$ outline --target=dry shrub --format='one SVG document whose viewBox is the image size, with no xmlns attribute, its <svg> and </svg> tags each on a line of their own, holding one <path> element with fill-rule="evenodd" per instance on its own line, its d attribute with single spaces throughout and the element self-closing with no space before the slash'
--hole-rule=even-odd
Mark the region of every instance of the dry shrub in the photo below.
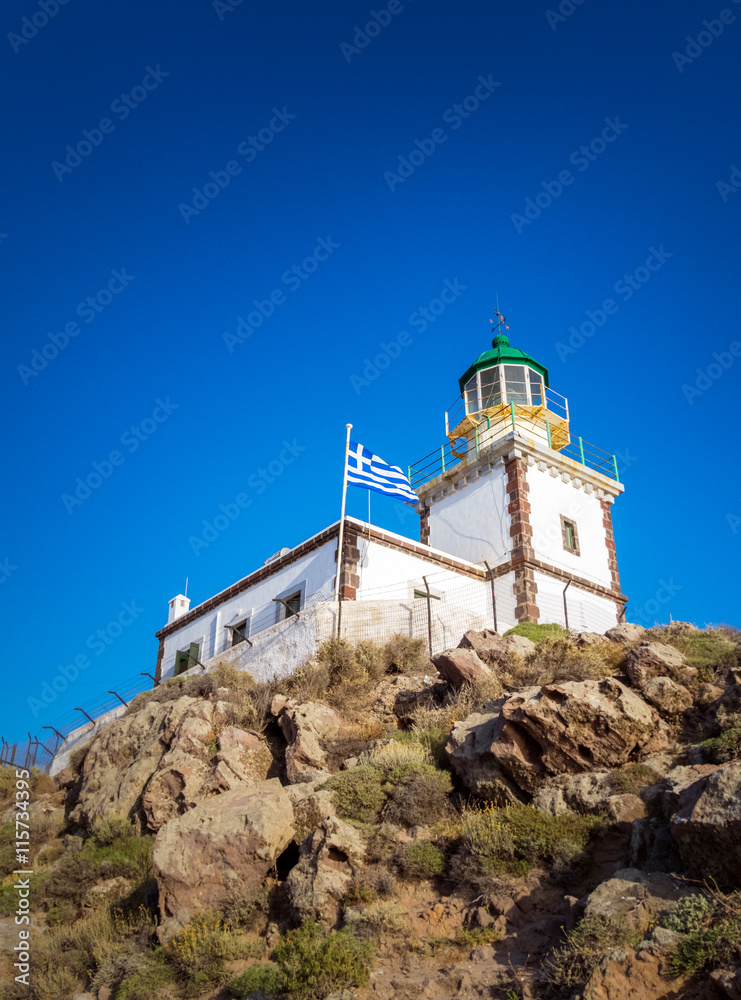
<svg viewBox="0 0 741 1000">
<path fill-rule="evenodd" d="M 253 948 L 243 941 L 230 923 L 214 913 L 202 912 L 195 915 L 178 934 L 173 937 L 166 947 L 166 954 L 178 977 L 190 986 L 203 988 L 219 983 L 223 976 L 226 961 L 251 956 Z"/>
<path fill-rule="evenodd" d="M 423 769 L 417 768 L 409 771 L 396 785 L 383 810 L 383 816 L 386 821 L 407 827 L 420 826 L 432 826 L 450 812 L 449 797 L 452 791 L 452 783 L 448 773 L 426 765 Z"/>
<path fill-rule="evenodd" d="M 637 945 L 642 936 L 640 932 L 628 927 L 623 918 L 609 918 L 595 916 L 581 920 L 575 929 L 567 933 L 565 942 L 560 948 L 550 955 L 544 964 L 544 970 L 550 983 L 558 989 L 571 992 L 584 986 L 592 973 L 614 948 Z"/>
<path fill-rule="evenodd" d="M 361 940 L 372 940 L 378 942 L 388 937 L 401 938 L 408 937 L 411 933 L 411 929 L 405 919 L 406 910 L 397 903 L 389 901 L 377 901 L 368 906 L 362 913 L 353 916 L 347 923 L 347 928 L 353 935 Z"/>
<path fill-rule="evenodd" d="M 445 855 L 437 846 L 429 841 L 419 841 L 401 846 L 397 854 L 396 863 L 401 875 L 407 880 L 422 880 L 431 879 L 442 874 L 445 868 Z"/>
<path fill-rule="evenodd" d="M 413 638 L 400 634 L 396 634 L 383 646 L 383 656 L 385 673 L 410 674 L 424 672 L 430 669 L 430 664 L 426 640 L 419 638 Z"/>
<path fill-rule="evenodd" d="M 500 676 L 504 685 L 510 692 L 528 687 L 568 681 L 598 680 L 621 672 L 625 661 L 625 649 L 617 643 L 591 646 L 579 646 L 569 637 L 550 636 L 541 640 L 534 651 L 524 658 L 514 654 L 508 657 L 506 667 Z"/>
</svg>

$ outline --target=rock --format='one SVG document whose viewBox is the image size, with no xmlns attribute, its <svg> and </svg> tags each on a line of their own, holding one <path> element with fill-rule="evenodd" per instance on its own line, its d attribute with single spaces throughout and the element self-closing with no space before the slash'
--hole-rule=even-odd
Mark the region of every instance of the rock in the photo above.
<svg viewBox="0 0 741 1000">
<path fill-rule="evenodd" d="M 667 928 L 657 925 L 652 930 L 649 936 L 651 943 L 657 947 L 663 949 L 670 949 L 676 946 L 681 940 L 680 934 Z"/>
<path fill-rule="evenodd" d="M 645 951 L 637 955 L 630 949 L 614 949 L 604 962 L 600 963 L 590 977 L 580 996 L 585 1000 L 665 1000 L 686 995 L 684 989 L 688 981 L 688 976 L 671 977 L 667 963 L 667 956 L 655 955 Z"/>
<path fill-rule="evenodd" d="M 706 682 L 698 685 L 695 694 L 695 703 L 701 706 L 707 706 L 723 697 L 724 690 L 717 686 Z"/>
<path fill-rule="evenodd" d="M 491 671 L 482 661 L 474 650 L 458 648 L 447 650 L 432 657 L 432 661 L 439 673 L 456 691 L 465 685 L 474 684 L 490 676 Z"/>
<path fill-rule="evenodd" d="M 293 704 L 287 696 L 278 694 L 272 698 L 269 711 L 271 716 L 278 717 L 283 710 L 289 705 Z"/>
<path fill-rule="evenodd" d="M 496 710 L 484 713 L 473 713 L 453 726 L 445 749 L 452 770 L 468 791 L 480 798 L 500 804 L 520 802 L 521 795 L 518 788 L 503 771 L 492 751 L 492 747 L 500 721 L 500 711 Z M 503 699 L 497 705 L 501 706 Z"/>
<path fill-rule="evenodd" d="M 289 795 L 277 779 L 270 779 L 205 800 L 183 815 L 171 819 L 158 831 L 153 854 L 154 873 L 158 883 L 160 910 L 164 918 L 159 931 L 160 939 L 163 944 L 200 909 L 219 909 L 233 889 L 250 890 L 259 886 L 278 857 L 294 838 L 293 809 Z"/>
<path fill-rule="evenodd" d="M 267 745 L 253 736 L 228 725 L 230 706 L 224 702 L 212 703 L 203 699 L 184 696 L 169 702 L 148 701 L 139 710 L 108 723 L 94 738 L 84 761 L 76 790 L 77 801 L 70 813 L 70 822 L 90 830 L 97 817 L 119 814 L 137 821 L 142 829 L 158 830 L 165 821 L 192 808 L 205 797 L 267 775 L 272 759 Z"/>
<path fill-rule="evenodd" d="M 722 969 L 717 969 L 710 973 L 707 992 L 703 996 L 703 1000 L 706 996 L 710 1000 L 741 1000 L 741 968 L 730 967 Z"/>
<path fill-rule="evenodd" d="M 103 986 L 99 988 L 97 995 L 97 1000 L 113 1000 L 113 992 L 111 988 Z"/>
<path fill-rule="evenodd" d="M 623 644 L 627 644 L 638 641 L 645 635 L 646 629 L 638 625 L 626 622 L 615 626 L 606 631 L 605 636 L 611 641 Z"/>
<path fill-rule="evenodd" d="M 568 809 L 580 813 L 590 813 L 602 815 L 609 821 L 615 823 L 631 823 L 636 819 L 646 815 L 646 806 L 640 797 L 634 794 L 616 792 L 612 784 L 612 773 L 605 771 L 598 771 L 572 775 L 561 775 L 549 779 L 536 791 L 531 804 L 545 814 L 553 816 Z"/>
<path fill-rule="evenodd" d="M 713 773 L 718 769 L 718 765 L 710 764 L 696 764 L 675 767 L 668 772 L 661 784 L 661 804 L 663 815 L 669 821 L 680 807 L 680 797 L 685 790 L 693 786 L 701 779 Z"/>
<path fill-rule="evenodd" d="M 502 769 L 523 789 L 532 793 L 552 774 L 581 772 L 597 768 L 617 767 L 636 755 L 665 749 L 668 745 L 665 725 L 639 695 L 615 679 L 609 677 L 599 681 L 563 682 L 525 689 L 506 699 L 501 708 L 500 720 L 495 727 L 491 749 Z"/>
<path fill-rule="evenodd" d="M 300 921 L 312 919 L 332 928 L 339 926 L 342 898 L 346 893 L 352 878 L 361 869 L 365 853 L 365 847 L 361 834 L 349 824 L 333 816 L 321 822 L 318 826 L 301 844 L 299 862 L 290 872 L 286 880 L 286 887 L 289 901 L 295 915 Z"/>
<path fill-rule="evenodd" d="M 646 931 L 651 923 L 670 913 L 683 892 L 676 881 L 668 875 L 657 873 L 647 874 L 636 869 L 625 868 L 617 871 L 613 877 L 602 883 L 589 895 L 584 912 L 585 917 L 593 917 L 624 920 L 627 926 L 641 932 Z"/>
<path fill-rule="evenodd" d="M 339 731 L 340 719 L 336 712 L 322 703 L 309 702 L 293 707 L 287 706 L 277 719 L 288 744 L 286 751 L 286 770 L 289 783 L 294 783 L 309 780 L 318 773 L 324 773 L 324 767 L 326 756 L 321 744 L 322 739 Z"/>
<path fill-rule="evenodd" d="M 647 814 L 646 805 L 640 797 L 631 793 L 624 793 L 610 796 L 605 803 L 605 817 L 612 822 L 618 824 L 631 824 L 637 819 L 644 818 Z"/>
<path fill-rule="evenodd" d="M 741 881 L 741 853 L 738 848 L 741 837 L 741 761 L 735 761 L 717 768 L 680 792 L 677 812 L 672 817 L 670 823 L 672 833 L 685 863 L 701 877 L 713 876 L 723 884 L 738 886 Z"/>
<path fill-rule="evenodd" d="M 130 893 L 133 884 L 131 880 L 123 876 L 117 876 L 99 883 L 91 887 L 86 894 L 84 905 L 88 907 L 95 907 L 101 904 L 107 904 L 124 897 Z"/>
<path fill-rule="evenodd" d="M 438 694 L 442 697 L 443 691 L 438 692 L 430 682 L 430 678 L 400 675 L 385 678 L 376 686 L 370 698 L 372 712 L 383 724 L 396 725 L 398 721 L 408 721 L 417 706 L 434 702 Z"/>
<path fill-rule="evenodd" d="M 583 647 L 595 647 L 608 645 L 610 640 L 604 635 L 592 632 L 580 632 L 575 637 L 575 641 L 578 646 Z"/>
<path fill-rule="evenodd" d="M 459 645 L 460 649 L 470 649 L 474 651 L 485 665 L 495 670 L 502 668 L 510 655 L 514 654 L 524 657 L 536 650 L 536 644 L 526 637 L 519 635 L 513 635 L 502 638 L 495 632 L 486 629 L 480 632 L 470 631 L 465 634 Z"/>
<path fill-rule="evenodd" d="M 97 1000 L 94 994 L 87 992 L 76 994 L 73 1000 Z"/>
<path fill-rule="evenodd" d="M 646 700 L 664 715 L 677 715 L 691 707 L 693 703 L 693 698 L 687 688 L 668 677 L 657 676 L 648 679 L 641 685 L 641 693 Z"/>
<path fill-rule="evenodd" d="M 669 675 L 674 676 L 683 666 L 685 662 L 685 656 L 672 646 L 657 642 L 643 642 L 628 651 L 626 667 L 626 671 L 633 685 L 639 688 L 650 678 Z"/>
</svg>

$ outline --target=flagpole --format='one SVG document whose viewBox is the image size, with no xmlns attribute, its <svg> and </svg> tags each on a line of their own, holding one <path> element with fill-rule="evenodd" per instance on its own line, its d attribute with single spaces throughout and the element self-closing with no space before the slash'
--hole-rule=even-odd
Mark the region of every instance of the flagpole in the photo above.
<svg viewBox="0 0 741 1000">
<path fill-rule="evenodd" d="M 339 530 L 337 556 L 337 567 L 335 587 L 335 601 L 339 599 L 340 577 L 342 569 L 343 553 L 344 531 L 344 524 L 346 501 L 347 484 L 348 462 L 350 442 L 350 435 L 353 425 L 349 423 L 345 425 L 347 430 L 344 464 L 341 514 Z"/>
</svg>

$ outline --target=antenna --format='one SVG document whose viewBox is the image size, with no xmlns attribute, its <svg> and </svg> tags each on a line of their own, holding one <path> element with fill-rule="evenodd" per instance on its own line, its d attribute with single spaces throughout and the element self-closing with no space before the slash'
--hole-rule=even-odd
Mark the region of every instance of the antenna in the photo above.
<svg viewBox="0 0 741 1000">
<path fill-rule="evenodd" d="M 188 581 L 188 579 L 190 578 L 186 577 L 186 581 L 185 588 L 184 596 L 187 597 Z"/>
</svg>

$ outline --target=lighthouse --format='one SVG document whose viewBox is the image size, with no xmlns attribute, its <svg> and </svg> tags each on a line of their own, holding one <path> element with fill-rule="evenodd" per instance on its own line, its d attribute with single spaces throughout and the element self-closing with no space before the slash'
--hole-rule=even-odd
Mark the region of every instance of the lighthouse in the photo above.
<svg viewBox="0 0 741 1000">
<path fill-rule="evenodd" d="M 627 598 L 621 592 L 611 514 L 612 502 L 623 490 L 615 457 L 572 432 L 568 399 L 550 387 L 548 368 L 522 350 L 511 346 L 503 317 L 499 314 L 491 349 L 478 356 L 458 380 L 459 396 L 445 415 L 445 439 L 440 447 L 409 468 L 411 484 L 418 496 L 422 543 L 485 567 L 500 588 L 512 586 L 517 622 L 569 620 L 569 609 L 579 608 L 579 619 L 602 633 L 608 623 L 623 620 Z"/>
</svg>

